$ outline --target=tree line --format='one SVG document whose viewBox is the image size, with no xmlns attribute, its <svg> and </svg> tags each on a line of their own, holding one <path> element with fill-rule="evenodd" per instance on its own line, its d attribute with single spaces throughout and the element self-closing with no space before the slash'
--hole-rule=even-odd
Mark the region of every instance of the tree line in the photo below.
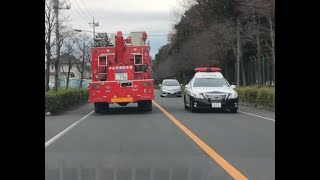
<svg viewBox="0 0 320 180">
<path fill-rule="evenodd" d="M 171 32 L 168 35 L 168 43 L 160 48 L 153 62 L 152 67 L 154 79 L 158 83 L 165 78 L 175 78 L 185 84 L 190 80 L 194 73 L 195 67 L 204 66 L 217 66 L 222 68 L 222 72 L 227 80 L 235 83 L 238 81 L 239 85 L 262 85 L 271 81 L 275 82 L 275 23 L 274 0 L 178 0 L 178 6 L 171 11 L 172 18 L 175 22 Z"/>
</svg>

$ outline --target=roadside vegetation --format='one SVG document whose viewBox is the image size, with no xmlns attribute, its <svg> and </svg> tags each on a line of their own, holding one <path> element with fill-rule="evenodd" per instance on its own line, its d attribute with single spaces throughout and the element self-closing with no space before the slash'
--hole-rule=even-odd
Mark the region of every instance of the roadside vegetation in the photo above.
<svg viewBox="0 0 320 180">
<path fill-rule="evenodd" d="M 239 102 L 256 106 L 261 106 L 273 109 L 275 108 L 275 89 L 271 87 L 262 87 L 252 86 L 249 86 L 245 87 L 239 87 L 235 89 L 237 91 L 239 98 Z"/>
<path fill-rule="evenodd" d="M 88 101 L 89 91 L 88 89 L 60 89 L 57 91 L 49 91 L 45 93 L 45 113 L 49 112 L 51 113 L 55 113 L 59 111 L 62 111 L 73 106 L 78 105 L 80 104 Z"/>
</svg>

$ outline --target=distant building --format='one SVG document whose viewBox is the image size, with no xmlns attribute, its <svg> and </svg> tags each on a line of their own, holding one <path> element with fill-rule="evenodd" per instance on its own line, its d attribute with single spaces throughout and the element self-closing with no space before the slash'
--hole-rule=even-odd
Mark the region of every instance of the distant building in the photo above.
<svg viewBox="0 0 320 180">
<path fill-rule="evenodd" d="M 71 63 L 70 75 L 69 78 L 72 79 L 79 79 L 80 81 L 81 74 L 77 67 L 77 64 L 81 69 L 81 65 L 82 61 L 78 59 L 71 55 L 67 54 L 62 54 L 60 57 L 60 62 L 59 75 L 59 79 L 64 80 L 66 80 L 69 66 L 69 59 Z M 91 67 L 90 63 L 85 63 L 83 77 L 83 79 L 91 79 Z M 54 81 L 55 69 L 54 64 L 51 63 L 50 68 L 49 82 L 53 82 Z M 56 59 L 53 59 L 53 63 L 54 61 Z"/>
</svg>

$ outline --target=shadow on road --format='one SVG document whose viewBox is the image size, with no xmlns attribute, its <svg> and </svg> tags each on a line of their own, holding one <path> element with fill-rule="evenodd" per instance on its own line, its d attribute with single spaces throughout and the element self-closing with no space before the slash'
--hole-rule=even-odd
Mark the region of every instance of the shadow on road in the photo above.
<svg viewBox="0 0 320 180">
<path fill-rule="evenodd" d="M 95 113 L 95 115 L 99 116 L 104 115 L 115 115 L 132 114 L 151 114 L 160 113 L 156 107 L 153 107 L 153 110 L 150 112 L 146 112 L 142 111 L 137 107 L 110 107 L 106 112 L 100 113 L 99 114 Z"/>
<path fill-rule="evenodd" d="M 211 113 L 226 114 L 234 114 L 236 113 L 232 113 L 228 110 L 216 109 L 198 109 L 193 113 Z M 186 110 L 186 111 L 192 113 L 188 110 Z"/>
<path fill-rule="evenodd" d="M 179 97 L 170 95 L 162 97 L 159 98 L 178 98 L 178 99 L 183 97 L 184 96 Z"/>
</svg>

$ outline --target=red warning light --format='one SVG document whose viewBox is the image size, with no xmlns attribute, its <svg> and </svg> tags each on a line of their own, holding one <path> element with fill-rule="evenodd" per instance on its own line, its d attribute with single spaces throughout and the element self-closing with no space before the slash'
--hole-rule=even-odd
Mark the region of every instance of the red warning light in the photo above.
<svg viewBox="0 0 320 180">
<path fill-rule="evenodd" d="M 221 68 L 213 67 L 199 67 L 194 69 L 196 70 L 194 71 L 199 72 L 221 72 Z"/>
</svg>

